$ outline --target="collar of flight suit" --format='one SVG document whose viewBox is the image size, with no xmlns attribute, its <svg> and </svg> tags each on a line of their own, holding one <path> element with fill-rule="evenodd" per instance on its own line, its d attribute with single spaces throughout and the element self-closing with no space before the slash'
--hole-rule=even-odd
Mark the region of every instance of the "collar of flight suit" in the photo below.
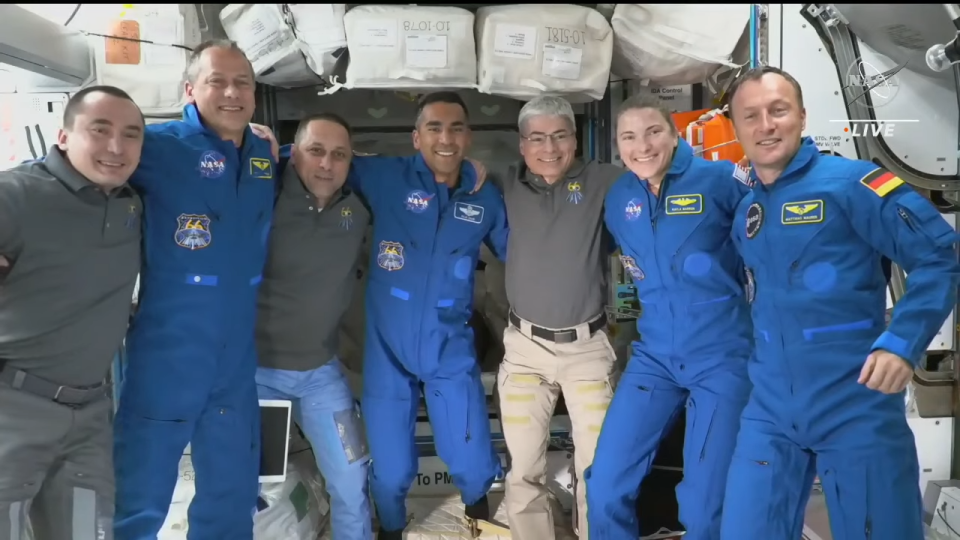
<svg viewBox="0 0 960 540">
<path fill-rule="evenodd" d="M 694 154 L 692 146 L 683 138 L 679 138 L 672 158 L 670 167 L 667 172 L 667 175 L 674 176 L 681 176 L 688 170 L 694 158 Z"/>
<path fill-rule="evenodd" d="M 59 147 L 54 144 L 49 150 L 46 156 L 43 160 L 44 166 L 48 172 L 75 193 L 87 188 L 100 189 L 97 184 L 89 180 L 73 167 Z M 126 183 L 121 186 L 112 190 L 111 194 L 122 192 L 132 192 L 132 188 Z"/>
<path fill-rule="evenodd" d="M 764 186 L 756 174 L 755 168 L 751 167 L 750 175 L 757 186 L 762 186 L 766 189 L 770 189 L 774 186 L 788 184 L 800 179 L 804 170 L 818 159 L 821 154 L 820 151 L 811 137 L 803 137 L 801 140 L 801 145 L 791 161 L 778 178 L 774 184 L 768 187 Z"/>
</svg>

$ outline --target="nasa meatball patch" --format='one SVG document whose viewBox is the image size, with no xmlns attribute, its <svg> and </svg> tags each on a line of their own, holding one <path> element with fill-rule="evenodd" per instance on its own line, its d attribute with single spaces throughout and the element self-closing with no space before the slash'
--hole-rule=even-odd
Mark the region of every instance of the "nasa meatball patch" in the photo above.
<svg viewBox="0 0 960 540">
<path fill-rule="evenodd" d="M 761 204 L 755 202 L 749 206 L 746 215 L 745 233 L 748 239 L 753 239 L 759 232 L 762 226 L 764 219 L 764 211 Z"/>
</svg>

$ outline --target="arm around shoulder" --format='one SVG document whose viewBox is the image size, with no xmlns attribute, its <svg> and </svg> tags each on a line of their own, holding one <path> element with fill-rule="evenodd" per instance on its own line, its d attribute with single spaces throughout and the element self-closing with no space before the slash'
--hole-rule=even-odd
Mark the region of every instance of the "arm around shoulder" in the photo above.
<svg viewBox="0 0 960 540">
<path fill-rule="evenodd" d="M 874 344 L 873 350 L 882 349 L 893 353 L 916 365 L 930 343 L 957 302 L 957 290 L 960 285 L 960 264 L 955 247 L 959 236 L 934 206 L 895 174 L 867 162 L 855 169 L 856 180 L 849 184 L 844 202 L 847 206 L 847 217 L 864 240 L 908 273 L 906 292 L 896 305 L 890 325 Z"/>
</svg>

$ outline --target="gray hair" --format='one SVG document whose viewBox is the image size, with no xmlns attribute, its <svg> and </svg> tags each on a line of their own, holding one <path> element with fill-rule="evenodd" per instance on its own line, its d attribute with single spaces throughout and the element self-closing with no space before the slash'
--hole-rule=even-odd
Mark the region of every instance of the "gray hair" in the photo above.
<svg viewBox="0 0 960 540">
<path fill-rule="evenodd" d="M 235 41 L 227 39 L 211 39 L 200 44 L 193 49 L 188 60 L 187 66 L 185 70 L 185 77 L 188 82 L 195 84 L 199 76 L 199 63 L 204 51 L 215 48 L 228 50 L 238 53 L 246 59 L 251 71 L 251 77 L 255 77 L 255 71 L 251 63 L 244 52 Z"/>
<path fill-rule="evenodd" d="M 618 122 L 621 117 L 626 113 L 632 110 L 652 109 L 657 111 L 664 120 L 673 134 L 677 132 L 676 126 L 672 118 L 672 112 L 668 109 L 656 98 L 642 95 L 634 95 L 624 101 L 618 109 L 617 118 Z"/>
<path fill-rule="evenodd" d="M 519 112 L 518 127 L 522 134 L 526 123 L 529 119 L 539 116 L 549 116 L 565 118 L 569 123 L 571 131 L 575 131 L 576 127 L 575 118 L 571 104 L 566 100 L 562 98 L 553 96 L 542 96 L 533 99 L 525 104 Z"/>
</svg>

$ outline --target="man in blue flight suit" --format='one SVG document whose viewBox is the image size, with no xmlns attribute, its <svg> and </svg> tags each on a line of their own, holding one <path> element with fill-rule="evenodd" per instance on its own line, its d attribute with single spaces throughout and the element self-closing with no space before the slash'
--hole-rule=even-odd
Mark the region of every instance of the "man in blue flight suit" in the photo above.
<svg viewBox="0 0 960 540">
<path fill-rule="evenodd" d="M 419 154 L 410 157 L 354 159 L 351 182 L 368 202 L 374 221 L 370 271 L 366 296 L 367 322 L 363 378 L 362 409 L 373 463 L 372 491 L 381 525 L 379 540 L 401 539 L 406 522 L 405 499 L 418 470 L 418 455 L 413 437 L 422 384 L 438 454 L 447 466 L 466 506 L 467 517 L 489 519 L 486 494 L 501 469 L 490 440 L 488 412 L 475 354 L 473 332 L 467 324 L 472 311 L 475 270 L 482 241 L 499 257 L 505 257 L 508 231 L 503 197 L 493 185 L 484 184 L 474 192 L 478 178 L 473 167 L 462 161 L 471 141 L 467 109 L 460 96 L 449 91 L 426 95 L 420 102 L 413 143 Z"/>
<path fill-rule="evenodd" d="M 636 96 L 625 101 L 618 115 L 617 132 L 619 154 L 629 169 L 610 189 L 605 200 L 605 221 L 621 250 L 621 262 L 635 284 L 643 310 L 636 324 L 640 337 L 632 345 L 632 354 L 607 413 L 594 460 L 586 475 L 590 538 L 594 540 L 635 540 L 639 535 L 635 504 L 643 478 L 649 473 L 656 452 L 685 402 L 686 422 L 683 481 L 677 488 L 680 516 L 689 540 L 716 540 L 719 535 L 726 475 L 734 448 L 741 413 L 751 391 L 746 368 L 753 344 L 742 262 L 729 236 L 736 206 L 750 187 L 746 171 L 729 162 L 711 162 L 695 156 L 690 145 L 679 137 L 668 110 Z"/>
<path fill-rule="evenodd" d="M 811 139 L 801 137 L 805 122 L 802 94 L 797 80 L 777 68 L 765 67 L 747 71 L 729 89 L 731 113 L 737 135 L 752 166 L 751 176 L 760 184 L 739 203 L 732 236 L 756 285 L 752 308 L 757 356 L 748 366 L 754 390 L 744 411 L 733 463 L 729 472 L 722 530 L 723 540 L 800 538 L 812 479 L 818 473 L 827 501 L 833 540 L 921 540 L 923 536 L 918 461 L 914 438 L 906 420 L 903 392 L 921 357 L 956 303 L 960 269 L 954 246 L 958 236 L 933 206 L 897 176 L 872 163 L 821 154 Z M 886 281 L 881 262 L 885 256 L 908 272 L 906 292 L 896 305 L 890 325 L 885 324 Z"/>
<path fill-rule="evenodd" d="M 185 109 L 183 120 L 148 126 L 141 163 L 130 182 L 141 192 L 145 204 L 144 257 L 138 310 L 127 338 L 127 365 L 116 423 L 117 512 L 114 531 L 118 540 L 153 540 L 165 520 L 178 476 L 178 464 L 188 442 L 196 475 L 196 493 L 189 510 L 189 539 L 252 539 L 252 517 L 258 494 L 259 450 L 259 416 L 254 361 L 246 361 L 254 344 L 254 319 L 273 206 L 274 164 L 269 143 L 253 135 L 248 127 L 254 111 L 254 73 L 248 60 L 235 43 L 215 41 L 199 45 L 190 56 L 185 87 L 190 103 Z"/>
</svg>

